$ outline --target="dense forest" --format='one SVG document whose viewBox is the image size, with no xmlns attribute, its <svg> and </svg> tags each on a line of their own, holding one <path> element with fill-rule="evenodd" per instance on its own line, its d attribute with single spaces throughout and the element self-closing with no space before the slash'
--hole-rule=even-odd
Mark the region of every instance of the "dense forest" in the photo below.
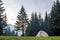
<svg viewBox="0 0 60 40">
<path fill-rule="evenodd" d="M 22 30 L 22 35 L 20 36 L 36 36 L 39 31 L 42 30 L 46 32 L 46 34 L 47 32 L 49 36 L 60 36 L 60 1 L 58 0 L 57 1 L 53 3 L 50 13 L 49 14 L 46 10 L 45 15 L 45 19 L 43 20 L 42 16 L 41 18 L 41 14 L 40 11 L 38 16 L 37 13 L 38 12 L 32 12 L 31 16 L 31 20 L 29 20 L 25 9 L 23 5 L 22 6 L 17 16 L 17 19 L 15 24 L 14 27 L 15 28 L 13 32 L 12 33 L 17 34 L 12 36 L 17 36 L 18 34 L 17 30 L 18 32 L 18 30 Z M 3 12 L 5 11 L 4 7 L 1 6 L 4 4 L 1 0 L 0 1 L 0 35 L 5 35 L 5 36 L 7 35 L 3 32 L 5 27 L 9 25 L 7 23 L 7 19 L 6 12 L 4 15 Z M 15 30 L 16 32 L 17 33 L 14 32 Z M 11 36 L 13 34 L 9 35 Z M 9 36 L 8 34 L 7 36 Z M 14 16 L 14 15 L 13 14 L 13 16 Z M 10 31 L 10 30 L 9 29 L 9 31 Z"/>
</svg>

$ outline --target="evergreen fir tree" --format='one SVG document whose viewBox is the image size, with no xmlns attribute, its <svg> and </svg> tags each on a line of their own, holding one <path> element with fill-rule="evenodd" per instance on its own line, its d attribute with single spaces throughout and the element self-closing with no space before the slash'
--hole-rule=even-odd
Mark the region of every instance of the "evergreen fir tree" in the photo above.
<svg viewBox="0 0 60 40">
<path fill-rule="evenodd" d="M 16 27 L 19 31 L 20 28 L 22 28 L 22 36 L 24 36 L 25 32 L 24 34 L 25 30 L 25 28 L 28 26 L 26 26 L 28 23 L 27 15 L 23 6 L 22 7 L 19 13 L 18 14 L 17 18 L 18 18 L 16 25 Z"/>
<path fill-rule="evenodd" d="M 35 14 L 32 14 L 31 21 L 26 31 L 28 37 L 29 36 L 36 36 L 37 34 L 40 30 L 40 26 L 39 22 L 36 11 Z"/>
<path fill-rule="evenodd" d="M 28 25 L 26 32 L 26 36 L 33 36 L 33 29 L 35 18 L 35 17 L 34 13 L 32 13 L 30 23 Z"/>
<path fill-rule="evenodd" d="M 51 35 L 57 36 L 60 35 L 60 4 L 59 0 L 55 1 L 57 2 L 54 2 L 54 7 L 53 5 L 50 15 L 51 13 L 50 22 L 50 30 L 52 30 L 51 33 Z"/>
<path fill-rule="evenodd" d="M 49 24 L 48 21 L 49 23 L 47 12 L 46 12 L 44 24 L 44 29 L 47 33 Z"/>
<path fill-rule="evenodd" d="M 39 17 L 38 21 L 39 19 L 40 30 L 44 30 L 43 19 L 41 17 L 41 13 L 39 13 Z"/>
<path fill-rule="evenodd" d="M 0 1 L 0 35 L 4 34 L 3 33 L 3 13 L 5 10 L 3 6 L 2 8 L 3 2 L 0 0 Z"/>
<path fill-rule="evenodd" d="M 35 25 L 34 23 L 35 27 L 34 25 L 36 32 L 35 30 L 35 34 L 36 36 L 39 31 L 40 31 L 40 27 L 39 20 L 36 12 L 35 15 Z"/>
</svg>

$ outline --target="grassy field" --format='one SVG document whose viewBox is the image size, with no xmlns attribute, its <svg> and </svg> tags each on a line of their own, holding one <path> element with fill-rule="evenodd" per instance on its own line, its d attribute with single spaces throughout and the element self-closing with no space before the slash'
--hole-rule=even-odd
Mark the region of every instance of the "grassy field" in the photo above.
<svg viewBox="0 0 60 40">
<path fill-rule="evenodd" d="M 0 40 L 60 40 L 60 39 L 59 35 L 58 37 L 21 37 L 9 36 L 0 36 Z"/>
</svg>

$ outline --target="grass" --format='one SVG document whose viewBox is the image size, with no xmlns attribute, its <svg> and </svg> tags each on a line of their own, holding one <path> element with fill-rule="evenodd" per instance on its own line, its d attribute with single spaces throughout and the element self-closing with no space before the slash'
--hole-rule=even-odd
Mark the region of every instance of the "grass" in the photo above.
<svg viewBox="0 0 60 40">
<path fill-rule="evenodd" d="M 52 37 L 21 37 L 9 36 L 0 36 L 0 40 L 60 40 L 60 36 L 56 37 L 58 36 Z"/>
</svg>

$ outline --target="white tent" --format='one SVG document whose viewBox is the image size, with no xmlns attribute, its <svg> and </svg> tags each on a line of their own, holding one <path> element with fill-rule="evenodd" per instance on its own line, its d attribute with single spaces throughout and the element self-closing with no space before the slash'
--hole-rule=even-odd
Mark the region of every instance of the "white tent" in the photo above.
<svg viewBox="0 0 60 40">
<path fill-rule="evenodd" d="M 44 37 L 48 37 L 48 34 L 44 31 L 39 31 L 37 35 L 35 36 L 37 37 L 41 37 L 39 36 Z"/>
</svg>

